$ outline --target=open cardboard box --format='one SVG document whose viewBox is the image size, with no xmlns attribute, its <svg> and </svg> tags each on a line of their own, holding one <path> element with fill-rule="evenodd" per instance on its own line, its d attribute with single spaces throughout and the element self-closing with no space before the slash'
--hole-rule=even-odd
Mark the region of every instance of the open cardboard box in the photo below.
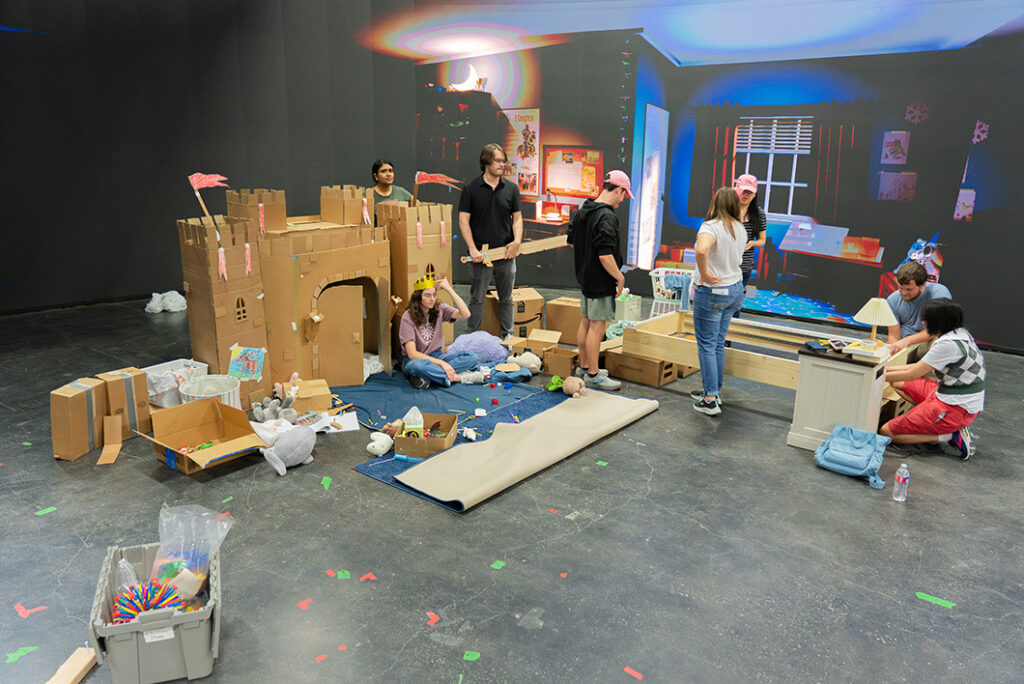
<svg viewBox="0 0 1024 684">
<path fill-rule="evenodd" d="M 177 470 L 190 474 L 204 469 L 211 465 L 230 461 L 268 445 L 255 434 L 244 411 L 222 404 L 215 396 L 175 407 L 154 411 L 152 415 L 153 437 L 137 432 L 141 436 L 153 442 L 158 460 Z M 210 447 L 185 453 L 180 450 L 185 447 L 197 447 L 208 442 L 213 443 Z"/>
<path fill-rule="evenodd" d="M 301 414 L 308 411 L 326 411 L 332 408 L 332 400 L 331 391 L 326 380 L 320 380 L 299 381 L 295 383 L 296 389 L 295 399 L 291 407 Z M 285 382 L 283 388 L 285 396 L 291 395 L 293 385 Z"/>
<path fill-rule="evenodd" d="M 394 450 L 396 454 L 424 458 L 451 447 L 455 440 L 457 433 L 457 417 L 452 414 L 439 414 L 423 413 L 423 426 L 428 429 L 435 423 L 440 422 L 440 427 L 437 431 L 430 433 L 434 436 L 425 438 L 399 436 L 395 438 Z"/>
<path fill-rule="evenodd" d="M 534 329 L 529 332 L 528 338 L 514 337 L 507 340 L 508 345 L 512 353 L 521 354 L 527 351 L 531 351 L 543 360 L 545 351 L 557 346 L 562 334 L 560 331 L 556 331 L 543 329 Z"/>
</svg>

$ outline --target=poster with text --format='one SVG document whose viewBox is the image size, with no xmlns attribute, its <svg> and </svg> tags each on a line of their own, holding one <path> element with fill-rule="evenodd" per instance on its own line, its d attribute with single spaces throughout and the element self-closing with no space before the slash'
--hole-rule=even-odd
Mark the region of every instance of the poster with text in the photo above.
<svg viewBox="0 0 1024 684">
<path fill-rule="evenodd" d="M 506 144 L 506 152 L 510 167 L 505 171 L 509 177 L 515 179 L 523 196 L 537 198 L 539 194 L 540 182 L 540 158 L 539 154 L 540 132 L 540 110 L 537 108 L 504 110 L 511 124 L 510 137 Z"/>
</svg>

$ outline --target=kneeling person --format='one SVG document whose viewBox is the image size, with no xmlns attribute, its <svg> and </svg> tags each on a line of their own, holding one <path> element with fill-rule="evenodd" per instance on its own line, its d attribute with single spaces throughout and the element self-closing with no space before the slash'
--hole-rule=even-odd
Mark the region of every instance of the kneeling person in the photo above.
<svg viewBox="0 0 1024 684">
<path fill-rule="evenodd" d="M 927 443 L 948 443 L 958 449 L 962 460 L 967 460 L 974 454 L 976 446 L 968 426 L 984 408 L 985 366 L 983 357 L 970 333 L 963 327 L 963 308 L 948 298 L 931 300 L 924 306 L 921 316 L 928 339 L 933 341 L 931 347 L 921 360 L 913 364 L 888 367 L 885 378 L 900 395 L 916 405 L 911 411 L 888 422 L 880 428 L 880 433 L 891 438 L 896 444 Z M 938 381 L 922 377 L 933 369 Z"/>
<path fill-rule="evenodd" d="M 432 278 L 426 276 L 416 281 L 408 309 L 401 317 L 399 337 L 404 356 L 402 370 L 415 388 L 422 389 L 433 383 L 448 387 L 454 382 L 461 382 L 466 379 L 461 374 L 478 369 L 479 365 L 476 355 L 471 352 L 453 353 L 443 353 L 444 337 L 442 323 L 470 317 L 468 306 L 444 277 L 435 284 Z M 437 290 L 448 292 L 456 306 L 437 301 Z"/>
</svg>

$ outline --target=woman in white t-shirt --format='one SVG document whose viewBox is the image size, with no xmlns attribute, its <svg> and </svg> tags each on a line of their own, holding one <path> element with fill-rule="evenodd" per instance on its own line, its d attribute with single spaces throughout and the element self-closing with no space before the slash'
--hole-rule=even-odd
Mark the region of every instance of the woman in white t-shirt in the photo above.
<svg viewBox="0 0 1024 684">
<path fill-rule="evenodd" d="M 693 318 L 703 390 L 691 392 L 694 410 L 709 415 L 721 414 L 720 391 L 723 379 L 725 358 L 725 340 L 731 317 L 742 305 L 744 289 L 742 281 L 741 261 L 747 241 L 747 234 L 739 217 L 740 210 L 739 197 L 734 188 L 722 187 L 713 196 L 706 217 L 697 234 L 696 249 L 697 270 L 694 280 Z"/>
<path fill-rule="evenodd" d="M 970 333 L 963 328 L 963 308 L 948 298 L 938 298 L 926 303 L 920 314 L 929 340 L 934 340 L 922 359 L 910 365 L 889 366 L 885 378 L 899 394 L 916 406 L 908 412 L 888 422 L 878 431 L 898 444 L 947 443 L 959 450 L 961 460 L 967 460 L 975 453 L 976 445 L 968 426 L 984 408 L 986 370 L 983 357 Z M 933 370 L 938 380 L 922 377 Z"/>
</svg>

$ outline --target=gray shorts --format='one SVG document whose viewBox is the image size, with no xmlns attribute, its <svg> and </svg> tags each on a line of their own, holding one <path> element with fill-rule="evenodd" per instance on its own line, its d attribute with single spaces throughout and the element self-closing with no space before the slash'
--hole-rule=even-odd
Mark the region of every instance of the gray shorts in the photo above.
<svg viewBox="0 0 1024 684">
<path fill-rule="evenodd" d="M 610 322 L 614 321 L 615 308 L 614 297 L 610 295 L 604 297 L 591 299 L 586 297 L 581 297 L 581 303 L 580 308 L 582 317 L 594 321 L 603 321 Z"/>
</svg>

